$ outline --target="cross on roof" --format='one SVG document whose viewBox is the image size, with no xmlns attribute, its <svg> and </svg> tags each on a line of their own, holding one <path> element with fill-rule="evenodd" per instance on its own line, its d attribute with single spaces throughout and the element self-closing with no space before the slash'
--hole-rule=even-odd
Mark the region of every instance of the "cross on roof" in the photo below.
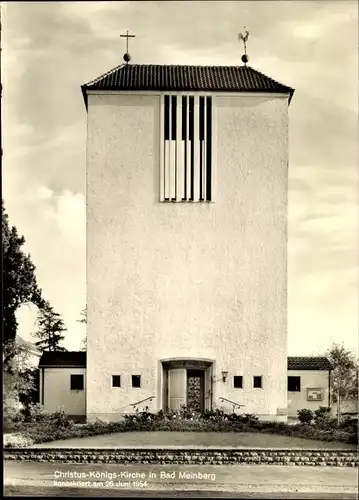
<svg viewBox="0 0 359 500">
<path fill-rule="evenodd" d="M 126 34 L 120 35 L 120 37 L 125 37 L 126 39 L 126 53 L 128 53 L 128 38 L 132 38 L 133 36 L 133 38 L 137 35 L 131 35 L 129 34 L 129 30 L 127 30 Z"/>
</svg>

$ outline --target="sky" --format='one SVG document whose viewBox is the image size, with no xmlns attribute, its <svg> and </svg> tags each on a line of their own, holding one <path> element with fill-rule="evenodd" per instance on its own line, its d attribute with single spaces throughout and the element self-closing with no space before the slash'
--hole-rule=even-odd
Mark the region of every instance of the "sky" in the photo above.
<svg viewBox="0 0 359 500">
<path fill-rule="evenodd" d="M 119 36 L 128 30 L 136 35 L 129 47 L 133 63 L 148 64 L 241 65 L 243 50 L 237 36 L 245 25 L 250 32 L 247 48 L 250 66 L 296 90 L 289 109 L 290 159 L 289 165 L 288 248 L 288 353 L 293 356 L 322 354 L 333 342 L 343 343 L 348 349 L 358 350 L 358 68 L 358 7 L 356 1 L 319 1 L 157 2 L 16 2 L 2 3 L 3 162 L 3 196 L 10 221 L 26 239 L 25 247 L 36 267 L 36 276 L 44 296 L 63 317 L 68 330 L 64 345 L 72 351 L 78 349 L 85 334 L 85 326 L 77 321 L 86 302 L 86 231 L 85 227 L 86 117 L 80 86 L 120 64 L 125 50 L 125 40 Z M 19 334 L 29 340 L 36 327 L 36 307 L 24 305 L 18 313 Z"/>
</svg>

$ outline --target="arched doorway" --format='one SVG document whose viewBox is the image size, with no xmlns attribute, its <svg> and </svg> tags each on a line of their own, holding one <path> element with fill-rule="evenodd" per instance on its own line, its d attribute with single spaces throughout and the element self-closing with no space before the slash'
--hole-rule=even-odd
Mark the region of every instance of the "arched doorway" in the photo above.
<svg viewBox="0 0 359 500">
<path fill-rule="evenodd" d="M 162 360 L 163 376 L 163 410 L 171 409 L 178 410 L 183 406 L 191 410 L 198 411 L 208 410 L 212 408 L 212 381 L 213 361 L 205 359 L 172 359 L 168 360 Z"/>
</svg>

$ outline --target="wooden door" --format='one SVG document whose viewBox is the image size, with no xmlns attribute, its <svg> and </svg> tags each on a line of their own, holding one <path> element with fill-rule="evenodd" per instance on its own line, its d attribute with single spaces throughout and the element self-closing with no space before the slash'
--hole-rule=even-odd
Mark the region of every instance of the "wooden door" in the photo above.
<svg viewBox="0 0 359 500">
<path fill-rule="evenodd" d="M 187 405 L 188 409 L 198 411 L 203 411 L 204 407 L 204 370 L 187 370 Z"/>
<path fill-rule="evenodd" d="M 186 369 L 169 369 L 168 372 L 168 408 L 176 410 L 180 410 L 182 405 L 186 405 L 186 396 L 187 384 Z"/>
</svg>

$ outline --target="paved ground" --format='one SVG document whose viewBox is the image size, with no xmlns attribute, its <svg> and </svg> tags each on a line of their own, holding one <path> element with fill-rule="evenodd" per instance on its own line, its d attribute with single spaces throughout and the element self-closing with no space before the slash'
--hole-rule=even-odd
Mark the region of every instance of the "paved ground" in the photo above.
<svg viewBox="0 0 359 500">
<path fill-rule="evenodd" d="M 207 448 L 212 446 L 244 448 L 261 448 L 283 448 L 320 449 L 327 448 L 356 449 L 356 446 L 344 443 L 316 441 L 287 436 L 257 433 L 231 433 L 209 432 L 166 432 L 130 432 L 101 435 L 84 438 L 76 438 L 33 445 L 37 447 L 56 448 L 87 448 L 85 447 L 100 448 L 143 447 L 179 447 L 199 447 L 203 446 Z"/>
<path fill-rule="evenodd" d="M 106 490 L 88 489 L 84 490 L 73 488 L 65 488 L 55 492 L 52 488 L 21 486 L 15 487 L 11 486 L 5 488 L 4 496 L 28 497 L 59 497 L 63 498 L 84 497 L 93 497 L 140 498 L 164 499 L 171 498 L 228 498 L 240 500 L 254 499 L 259 500 L 357 500 L 358 496 L 354 493 L 344 493 L 310 492 L 306 493 L 286 492 L 269 493 L 251 492 L 219 492 L 190 490 L 186 491 L 172 491 L 154 490 L 150 492 L 124 490 L 119 492 L 116 490 Z"/>
<path fill-rule="evenodd" d="M 73 496 L 150 496 L 154 495 L 177 496 L 199 496 L 203 497 L 216 496 L 238 498 L 244 498 L 326 499 L 355 500 L 357 490 L 357 468 L 268 466 L 232 466 L 132 465 L 124 466 L 113 464 L 58 464 L 42 462 L 26 462 L 4 461 L 4 482 L 6 495 L 65 496 L 69 499 Z M 200 474 L 204 477 L 191 479 L 181 477 L 181 473 Z M 143 473 L 143 478 L 127 477 L 131 474 L 138 476 Z"/>
</svg>

